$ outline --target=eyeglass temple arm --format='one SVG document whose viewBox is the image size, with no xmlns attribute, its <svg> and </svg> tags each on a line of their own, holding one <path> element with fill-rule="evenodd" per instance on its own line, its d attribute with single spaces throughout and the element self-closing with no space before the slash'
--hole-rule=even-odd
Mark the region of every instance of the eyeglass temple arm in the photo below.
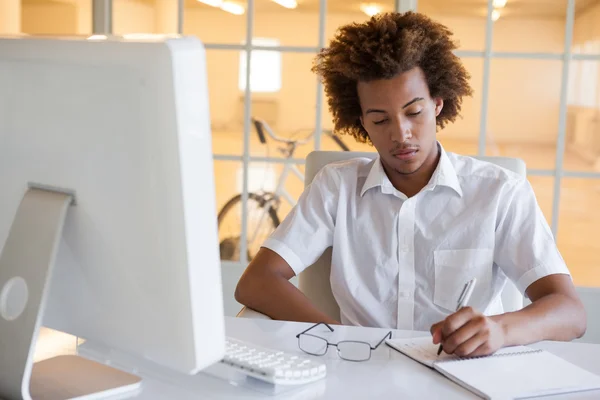
<svg viewBox="0 0 600 400">
<path fill-rule="evenodd" d="M 320 322 L 310 327 L 304 331 L 296 335 L 296 338 L 299 338 L 299 336 L 320 325 L 324 325 L 332 332 L 335 330 L 325 322 Z"/>
<path fill-rule="evenodd" d="M 376 349 L 389 337 L 391 340 L 392 336 L 392 331 L 390 331 L 375 347 L 371 347 L 371 350 L 375 350 Z"/>
</svg>

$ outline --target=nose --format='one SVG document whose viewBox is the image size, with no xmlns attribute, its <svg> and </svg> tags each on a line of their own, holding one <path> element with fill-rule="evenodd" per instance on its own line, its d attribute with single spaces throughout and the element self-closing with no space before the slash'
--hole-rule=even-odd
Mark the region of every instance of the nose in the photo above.
<svg viewBox="0 0 600 400">
<path fill-rule="evenodd" d="M 402 118 L 398 118 L 396 122 L 393 126 L 391 133 L 391 137 L 392 141 L 403 143 L 407 141 L 412 138 L 411 126 L 410 122 Z"/>
</svg>

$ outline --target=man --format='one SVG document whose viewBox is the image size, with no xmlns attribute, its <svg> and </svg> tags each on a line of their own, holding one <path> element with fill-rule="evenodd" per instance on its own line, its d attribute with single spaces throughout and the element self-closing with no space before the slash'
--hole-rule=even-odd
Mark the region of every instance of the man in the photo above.
<svg viewBox="0 0 600 400">
<path fill-rule="evenodd" d="M 359 141 L 372 143 L 379 155 L 375 161 L 360 159 L 336 163 L 323 168 L 304 192 L 295 207 L 248 266 L 236 289 L 236 300 L 275 319 L 337 323 L 316 309 L 288 280 L 315 262 L 329 245 L 333 247 L 331 284 L 344 324 L 431 331 L 434 343 L 441 343 L 445 352 L 465 356 L 489 355 L 504 346 L 526 344 L 542 340 L 570 340 L 584 335 L 587 317 L 528 180 L 492 164 L 446 152 L 436 140 L 436 132 L 459 115 L 462 97 L 471 94 L 466 70 L 452 52 L 456 47 L 447 28 L 418 13 L 390 13 L 372 17 L 367 23 L 342 26 L 328 48 L 321 51 L 313 68 L 323 80 L 336 131 L 352 135 Z M 500 293 L 509 278 L 533 303 L 518 312 L 503 313 Z M 462 287 L 473 278 L 478 279 L 469 305 L 455 312 Z"/>
</svg>

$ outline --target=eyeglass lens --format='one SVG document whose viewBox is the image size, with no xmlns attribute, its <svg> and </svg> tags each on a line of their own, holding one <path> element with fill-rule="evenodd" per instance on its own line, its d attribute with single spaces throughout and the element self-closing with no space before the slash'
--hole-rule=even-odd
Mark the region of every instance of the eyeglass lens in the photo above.
<svg viewBox="0 0 600 400">
<path fill-rule="evenodd" d="M 303 334 L 298 337 L 300 349 L 310 354 L 317 355 L 324 355 L 327 351 L 327 342 L 325 339 L 321 338 L 308 334 Z"/>
<path fill-rule="evenodd" d="M 370 355 L 371 349 L 369 344 L 364 342 L 344 341 L 337 344 L 338 352 L 339 356 L 344 359 L 352 361 L 364 361 L 369 359 Z"/>
</svg>

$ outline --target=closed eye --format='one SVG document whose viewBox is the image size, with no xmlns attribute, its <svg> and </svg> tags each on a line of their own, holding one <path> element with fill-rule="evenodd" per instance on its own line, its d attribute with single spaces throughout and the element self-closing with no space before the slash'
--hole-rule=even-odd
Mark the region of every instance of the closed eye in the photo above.
<svg viewBox="0 0 600 400">
<path fill-rule="evenodd" d="M 421 114 L 421 111 L 417 111 L 419 112 L 411 113 L 406 114 L 409 116 L 415 116 Z"/>
<path fill-rule="evenodd" d="M 388 121 L 386 120 L 388 119 L 384 119 L 379 121 L 376 121 L 372 122 L 376 125 L 380 125 Z"/>
</svg>

